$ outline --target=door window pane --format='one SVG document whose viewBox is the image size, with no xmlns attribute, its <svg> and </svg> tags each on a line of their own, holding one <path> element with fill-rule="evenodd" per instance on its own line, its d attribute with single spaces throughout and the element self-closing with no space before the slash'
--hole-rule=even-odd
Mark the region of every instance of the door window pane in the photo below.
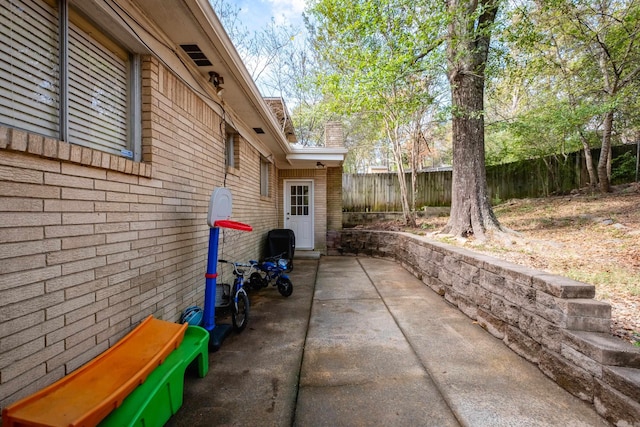
<svg viewBox="0 0 640 427">
<path fill-rule="evenodd" d="M 291 186 L 291 195 L 290 199 L 291 207 L 291 215 L 309 215 L 309 185 L 297 185 L 295 186 Z"/>
</svg>

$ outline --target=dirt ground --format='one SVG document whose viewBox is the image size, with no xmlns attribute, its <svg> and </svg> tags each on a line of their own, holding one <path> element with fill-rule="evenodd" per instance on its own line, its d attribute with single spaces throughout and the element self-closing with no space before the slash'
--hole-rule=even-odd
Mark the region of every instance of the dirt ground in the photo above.
<svg viewBox="0 0 640 427">
<path fill-rule="evenodd" d="M 604 194 L 590 190 L 576 191 L 571 195 L 532 199 L 510 200 L 494 206 L 494 212 L 502 225 L 515 232 L 482 244 L 472 239 L 457 239 L 437 233 L 446 224 L 448 217 L 432 217 L 418 220 L 418 229 L 408 229 L 396 222 L 389 222 L 366 225 L 370 229 L 402 230 L 424 235 L 519 264 L 565 276 L 596 286 L 596 298 L 610 303 L 612 307 L 612 333 L 640 347 L 640 185 L 636 184 L 617 186 L 612 193 Z"/>
</svg>

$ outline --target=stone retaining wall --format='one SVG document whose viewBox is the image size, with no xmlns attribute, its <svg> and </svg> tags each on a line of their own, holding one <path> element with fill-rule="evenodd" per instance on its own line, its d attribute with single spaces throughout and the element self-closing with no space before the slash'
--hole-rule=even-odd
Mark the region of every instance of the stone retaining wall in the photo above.
<svg viewBox="0 0 640 427">
<path fill-rule="evenodd" d="M 403 212 L 342 212 L 342 226 L 345 228 L 350 228 L 362 224 L 367 224 L 382 221 L 394 221 L 403 220 Z M 450 207 L 424 207 L 423 210 L 415 212 L 417 218 L 424 218 L 442 216 L 448 216 L 450 212 Z"/>
<path fill-rule="evenodd" d="M 616 426 L 640 426 L 640 349 L 615 337 L 610 334 L 611 310 L 609 304 L 594 300 L 595 290 L 593 285 L 577 282 L 567 278 L 520 266 L 488 256 L 407 233 L 346 229 L 329 235 L 329 254 L 356 255 L 393 258 L 427 285 L 520 355 L 538 366 L 540 370 L 569 392 L 583 400 L 593 403 L 599 414 Z"/>
</svg>

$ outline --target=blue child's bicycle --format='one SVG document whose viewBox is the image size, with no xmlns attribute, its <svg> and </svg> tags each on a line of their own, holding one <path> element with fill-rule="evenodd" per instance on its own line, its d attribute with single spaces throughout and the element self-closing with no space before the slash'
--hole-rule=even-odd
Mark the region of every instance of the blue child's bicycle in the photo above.
<svg viewBox="0 0 640 427">
<path fill-rule="evenodd" d="M 233 273 L 235 277 L 232 289 L 227 284 L 219 284 L 222 288 L 222 294 L 219 302 L 216 302 L 216 308 L 229 308 L 231 312 L 232 323 L 235 331 L 240 332 L 245 329 L 249 318 L 250 300 L 244 288 L 244 270 L 238 267 L 246 267 L 251 268 L 253 265 L 238 263 L 221 259 L 217 262 L 229 264 L 233 266 Z"/>
<path fill-rule="evenodd" d="M 266 287 L 270 284 L 277 287 L 278 291 L 282 296 L 289 297 L 293 291 L 293 284 L 286 273 L 288 266 L 288 260 L 283 257 L 284 253 L 276 256 L 267 258 L 261 262 L 253 260 L 248 262 L 255 271 L 250 274 L 247 284 L 249 289 L 256 290 Z"/>
</svg>

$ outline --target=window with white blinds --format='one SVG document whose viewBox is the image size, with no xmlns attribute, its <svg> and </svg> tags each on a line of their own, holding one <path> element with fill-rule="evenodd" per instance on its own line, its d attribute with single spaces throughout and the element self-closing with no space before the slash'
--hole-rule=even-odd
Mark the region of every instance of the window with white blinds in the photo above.
<svg viewBox="0 0 640 427">
<path fill-rule="evenodd" d="M 131 121 L 130 116 L 139 117 L 141 99 L 139 83 L 133 85 L 133 79 L 139 77 L 139 60 L 124 49 L 73 10 L 62 14 L 49 4 L 57 4 L 60 10 L 67 11 L 66 0 L 0 0 L 0 100 L 0 124 L 56 138 L 113 154 L 139 159 L 139 141 L 132 141 L 139 131 L 138 119 Z M 60 28 L 68 31 L 67 46 L 60 46 Z M 68 76 L 66 83 L 60 78 L 61 68 Z M 62 22 L 60 16 L 70 16 L 68 22 Z"/>
<path fill-rule="evenodd" d="M 260 166 L 260 195 L 264 197 L 269 197 L 269 184 L 270 166 L 269 162 L 265 159 L 261 157 Z"/>
<path fill-rule="evenodd" d="M 69 142 L 94 148 L 120 155 L 122 150 L 127 150 L 128 70 L 128 60 L 122 59 L 103 46 L 77 26 L 72 23 L 69 26 L 69 56 L 68 60 L 69 80 L 68 98 L 69 102 Z"/>
<path fill-rule="evenodd" d="M 0 36 L 3 41 L 0 45 L 0 114 L 0 124 L 52 137 L 59 137 L 59 79 L 58 14 L 56 10 L 44 3 L 31 0 L 0 0 Z"/>
<path fill-rule="evenodd" d="M 239 134 L 231 127 L 227 126 L 225 143 L 226 159 L 226 166 L 233 168 L 239 168 L 239 153 L 238 149 L 239 141 Z"/>
</svg>

